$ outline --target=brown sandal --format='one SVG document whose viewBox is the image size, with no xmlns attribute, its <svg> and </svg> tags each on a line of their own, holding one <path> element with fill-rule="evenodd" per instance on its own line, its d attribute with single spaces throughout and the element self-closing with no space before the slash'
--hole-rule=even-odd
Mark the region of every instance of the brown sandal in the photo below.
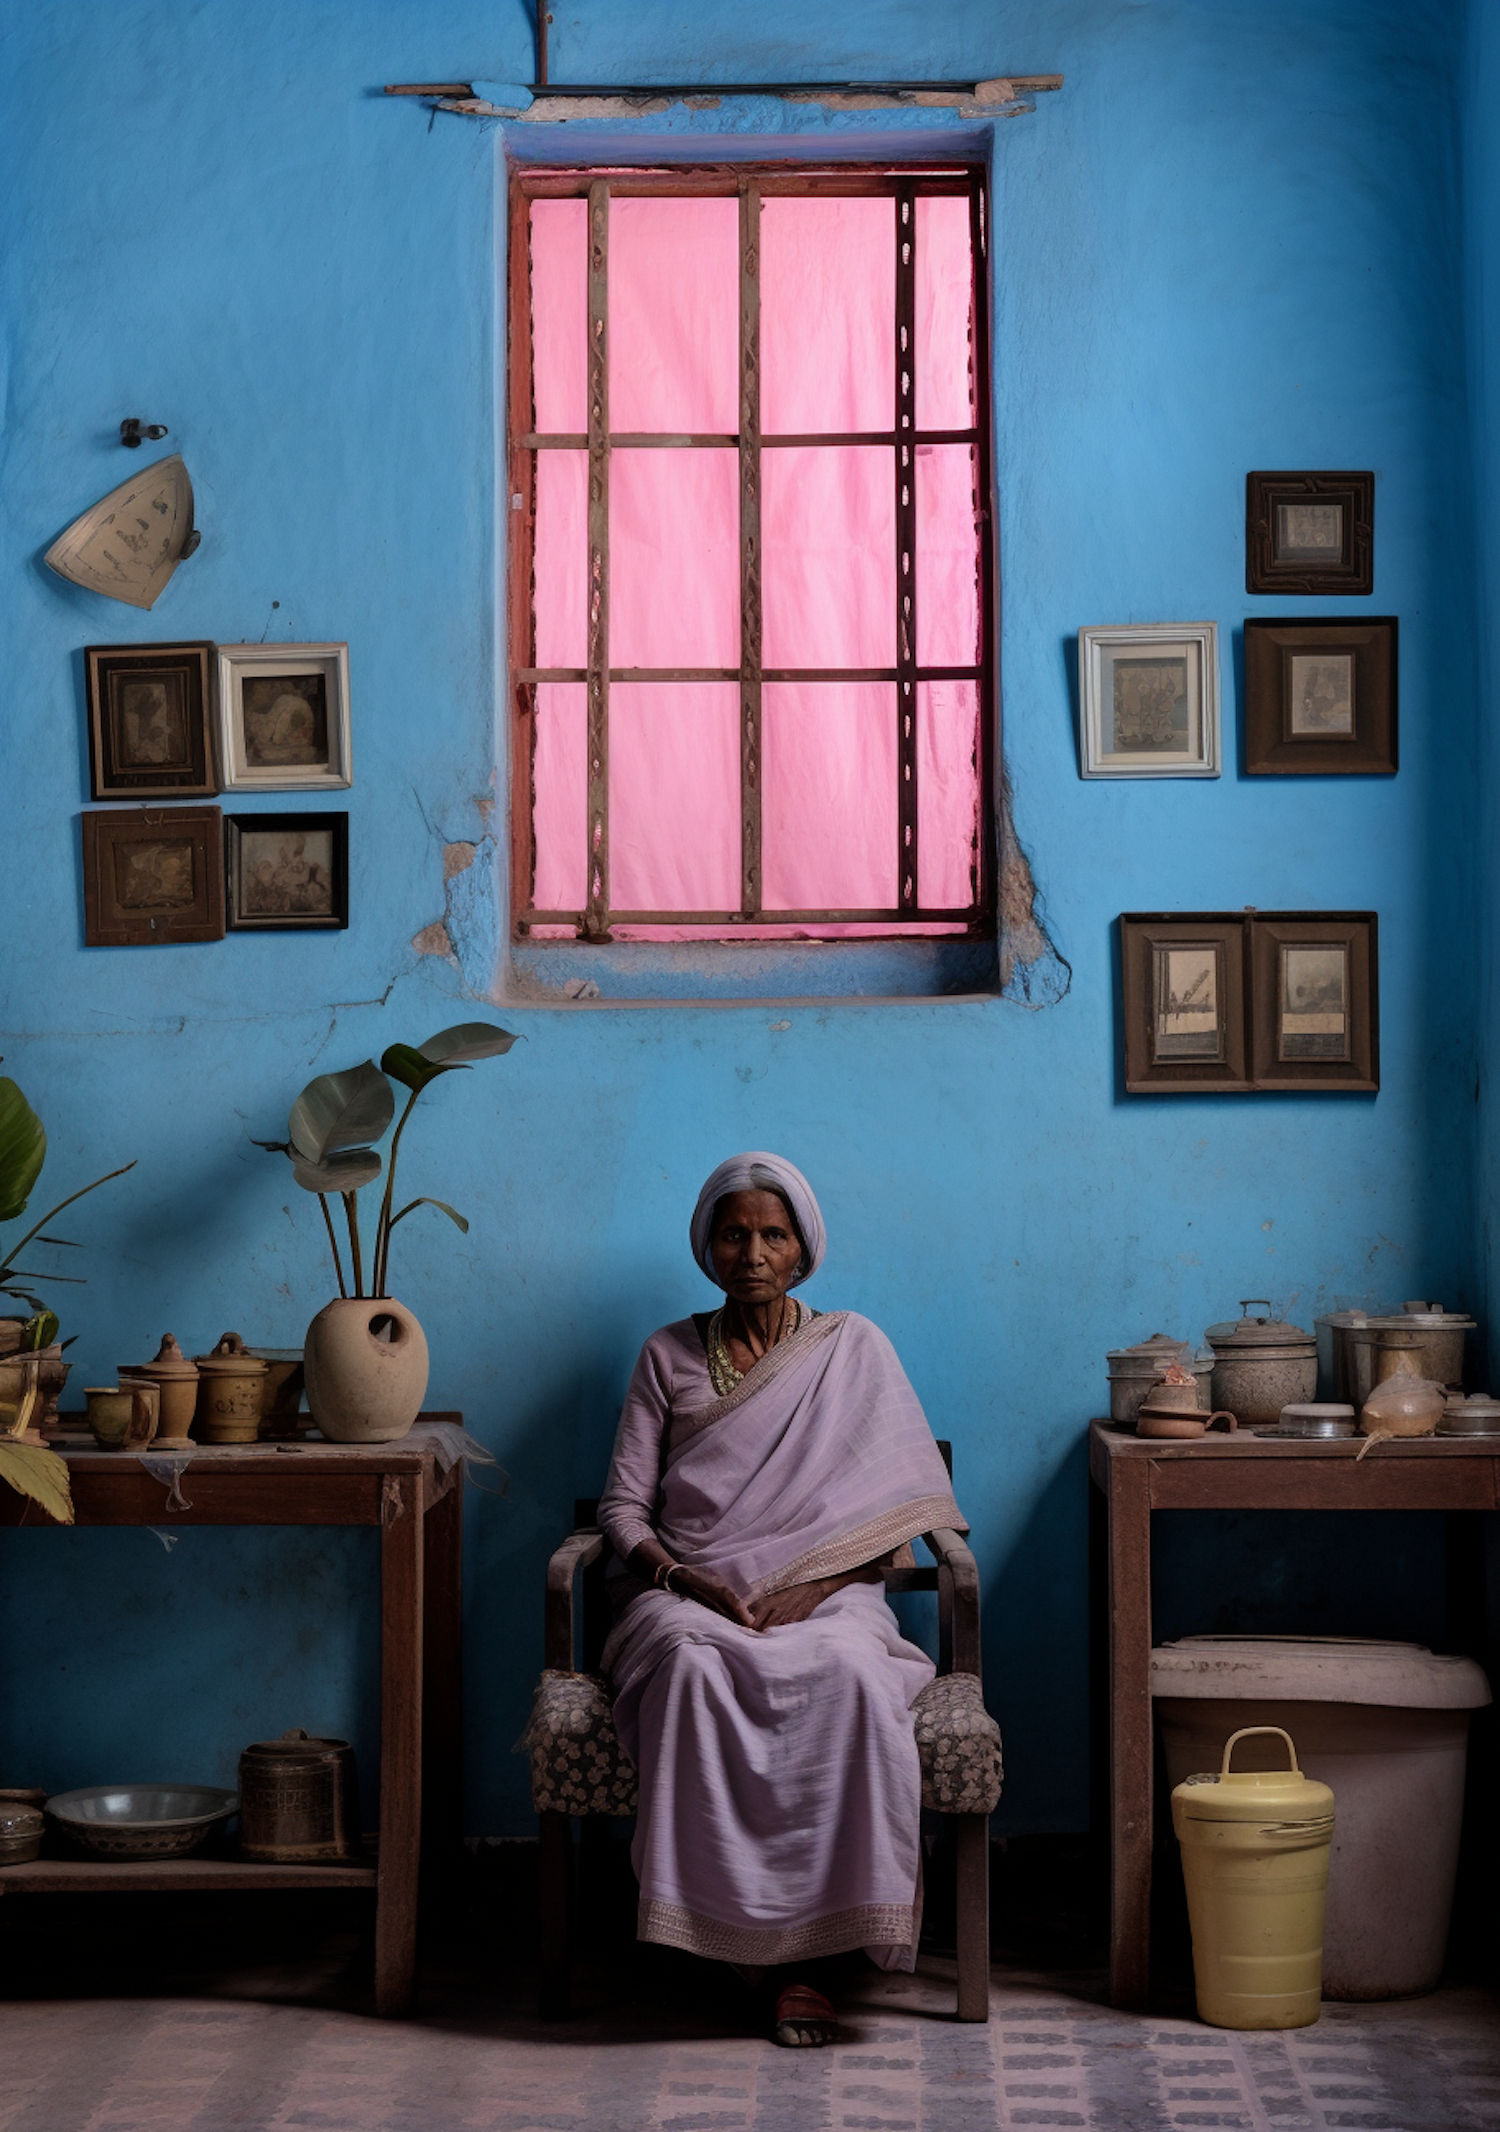
<svg viewBox="0 0 1500 2132">
<path fill-rule="evenodd" d="M 781 1990 L 776 1999 L 774 2035 L 777 2044 L 789 2047 L 815 2047 L 839 2041 L 839 2024 L 834 2008 L 824 1995 L 806 1983 L 790 1983 Z"/>
</svg>

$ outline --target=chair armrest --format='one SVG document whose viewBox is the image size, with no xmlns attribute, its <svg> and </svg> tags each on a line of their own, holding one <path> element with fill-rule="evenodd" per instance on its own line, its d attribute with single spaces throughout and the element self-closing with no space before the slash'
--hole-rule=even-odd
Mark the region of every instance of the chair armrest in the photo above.
<svg viewBox="0 0 1500 2132">
<path fill-rule="evenodd" d="M 544 1663 L 548 1669 L 563 1671 L 575 1670 L 574 1584 L 579 1573 L 603 1554 L 603 1535 L 597 1531 L 575 1531 L 550 1557 L 547 1572 L 544 1633 Z"/>
<path fill-rule="evenodd" d="M 923 1535 L 938 1562 L 939 1605 L 943 1660 L 940 1671 L 980 1675 L 980 1600 L 977 1564 L 970 1548 L 956 1531 L 940 1528 Z"/>
</svg>

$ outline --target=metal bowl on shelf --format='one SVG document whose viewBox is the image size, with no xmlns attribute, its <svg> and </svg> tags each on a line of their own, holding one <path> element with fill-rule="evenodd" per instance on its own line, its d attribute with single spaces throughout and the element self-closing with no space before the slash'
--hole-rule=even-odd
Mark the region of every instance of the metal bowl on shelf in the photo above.
<svg viewBox="0 0 1500 2132">
<path fill-rule="evenodd" d="M 1336 1440 L 1352 1438 L 1356 1433 L 1356 1414 L 1352 1405 L 1329 1402 L 1294 1402 L 1283 1406 L 1276 1426 L 1255 1430 L 1258 1437 Z"/>
<path fill-rule="evenodd" d="M 95 1857 L 110 1859 L 158 1859 L 187 1856 L 202 1847 L 238 1810 L 238 1793 L 218 1786 L 154 1785 L 88 1787 L 53 1796 L 47 1802 L 46 1813 L 71 1840 Z"/>
</svg>

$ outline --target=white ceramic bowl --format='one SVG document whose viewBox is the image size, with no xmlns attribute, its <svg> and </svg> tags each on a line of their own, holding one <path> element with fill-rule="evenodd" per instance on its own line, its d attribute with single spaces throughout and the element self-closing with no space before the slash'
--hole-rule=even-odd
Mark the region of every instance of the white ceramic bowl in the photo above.
<svg viewBox="0 0 1500 2132">
<path fill-rule="evenodd" d="M 47 1799 L 46 1812 L 80 1846 L 99 1858 L 161 1858 L 188 1855 L 202 1846 L 238 1809 L 238 1795 L 234 1790 L 196 1785 L 89 1786 Z"/>
</svg>

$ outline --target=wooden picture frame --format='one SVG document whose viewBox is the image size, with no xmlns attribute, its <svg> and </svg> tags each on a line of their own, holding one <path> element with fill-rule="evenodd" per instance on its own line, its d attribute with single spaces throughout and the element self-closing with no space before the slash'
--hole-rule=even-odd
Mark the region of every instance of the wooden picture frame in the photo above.
<svg viewBox="0 0 1500 2132">
<path fill-rule="evenodd" d="M 1248 593 L 1313 596 L 1370 595 L 1373 591 L 1374 472 L 1260 472 L 1247 475 L 1246 586 Z"/>
<path fill-rule="evenodd" d="M 1246 940 L 1243 920 L 1230 914 L 1123 915 L 1121 929 L 1127 1091 L 1132 1093 L 1169 1092 L 1243 1092 L 1251 1086 L 1247 1034 Z"/>
<path fill-rule="evenodd" d="M 1217 777 L 1220 773 L 1220 720 L 1217 624 L 1205 623 L 1087 626 L 1078 630 L 1080 776 L 1087 778 Z"/>
<path fill-rule="evenodd" d="M 86 946 L 162 945 L 219 940 L 224 934 L 222 815 L 218 807 L 147 808 L 84 813 L 81 817 Z"/>
<path fill-rule="evenodd" d="M 1373 913 L 1329 913 L 1321 914 L 1260 914 L 1254 922 L 1252 952 L 1252 1070 L 1256 1087 L 1308 1091 L 1377 1092 L 1379 1085 L 1376 944 L 1376 919 Z"/>
<path fill-rule="evenodd" d="M 218 705 L 219 753 L 223 790 L 240 792 L 347 788 L 352 782 L 352 733 L 347 643 L 310 644 L 235 644 L 218 646 Z"/>
<path fill-rule="evenodd" d="M 263 813 L 227 815 L 225 853 L 228 927 L 233 930 L 334 930 L 348 927 L 348 814 L 342 811 L 322 813 Z"/>
<path fill-rule="evenodd" d="M 180 799 L 212 795 L 218 790 L 212 732 L 212 642 L 88 646 L 84 653 L 91 798 L 96 801 L 163 798 Z"/>
<path fill-rule="evenodd" d="M 1123 914 L 1119 922 L 1126 1093 L 1131 1094 L 1258 1093 L 1278 1091 L 1378 1093 L 1377 916 L 1372 912 L 1241 912 Z"/>
<path fill-rule="evenodd" d="M 1244 749 L 1247 775 L 1393 775 L 1397 772 L 1398 618 L 1374 617 L 1364 620 L 1343 618 L 1312 621 L 1248 618 L 1244 626 L 1245 670 Z"/>
</svg>

